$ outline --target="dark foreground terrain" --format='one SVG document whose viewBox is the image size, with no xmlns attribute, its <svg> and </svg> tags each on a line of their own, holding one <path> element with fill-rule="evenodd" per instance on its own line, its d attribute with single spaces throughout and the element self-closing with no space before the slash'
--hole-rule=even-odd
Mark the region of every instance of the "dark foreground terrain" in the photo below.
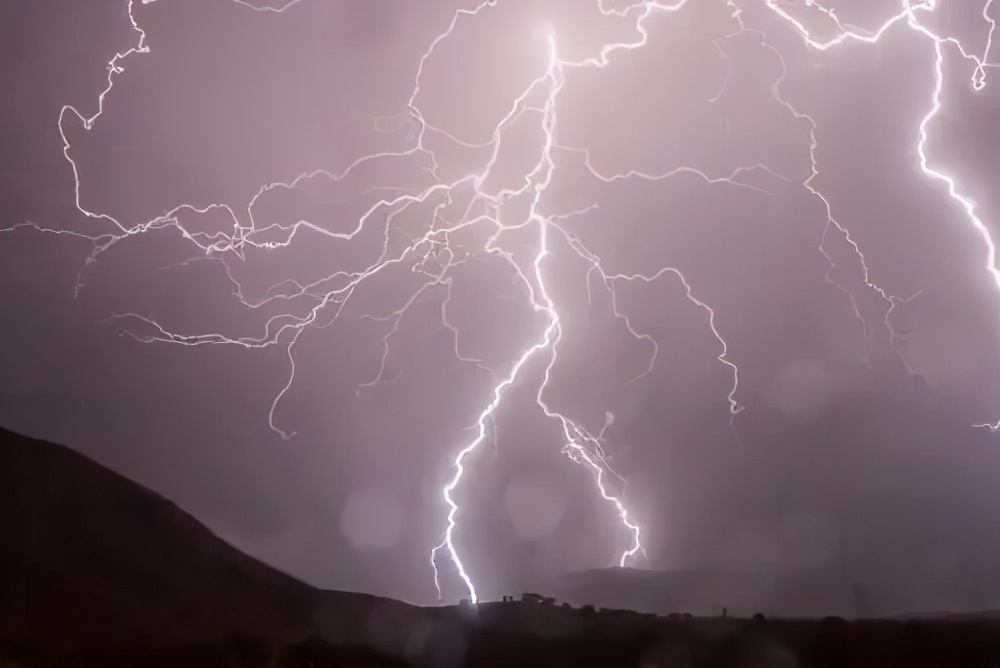
<svg viewBox="0 0 1000 668">
<path fill-rule="evenodd" d="M 848 667 L 1000 667 L 1000 617 L 994 613 L 923 620 L 780 620 L 657 616 L 626 611 L 577 608 L 545 602 L 483 603 L 476 607 L 422 608 L 362 594 L 318 591 L 238 552 L 166 499 L 65 448 L 0 430 L 0 668 L 39 666 L 111 667 L 250 666 L 405 666 L 452 668 L 463 666 L 633 666 Z"/>
</svg>

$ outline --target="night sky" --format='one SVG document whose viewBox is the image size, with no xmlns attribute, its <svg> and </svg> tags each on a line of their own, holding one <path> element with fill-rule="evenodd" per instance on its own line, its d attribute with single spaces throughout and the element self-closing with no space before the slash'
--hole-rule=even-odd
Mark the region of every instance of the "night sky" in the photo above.
<svg viewBox="0 0 1000 668">
<path fill-rule="evenodd" d="M 305 0 L 276 13 L 231 0 L 161 0 L 132 8 L 150 52 L 126 56 L 91 130 L 68 110 L 59 130 L 63 104 L 93 117 L 113 58 L 139 42 L 123 0 L 8 0 L 0 6 L 0 211 L 0 425 L 70 446 L 165 495 L 239 548 L 313 584 L 431 603 L 437 599 L 429 553 L 444 537 L 448 508 L 442 495 L 459 451 L 478 438 L 478 420 L 522 353 L 558 334 L 518 369 L 452 497 L 460 506 L 453 541 L 481 597 L 498 597 L 546 576 L 618 563 L 632 536 L 597 490 L 591 468 L 567 459 L 560 415 L 595 437 L 614 415 L 601 443 L 612 469 L 603 479 L 640 529 L 643 548 L 627 565 L 655 569 L 836 569 L 874 580 L 891 571 L 947 577 L 963 584 L 943 605 L 985 607 L 962 592 L 1000 588 L 1000 435 L 973 425 L 1000 421 L 1000 290 L 988 268 L 988 246 L 946 184 L 921 171 L 920 126 L 935 101 L 935 41 L 899 20 L 872 45 L 849 39 L 825 51 L 809 48 L 785 11 L 821 41 L 847 30 L 867 36 L 901 10 L 897 0 L 830 1 L 841 24 L 803 2 L 694 0 L 674 11 L 609 0 L 516 0 L 488 3 Z M 926 126 L 929 166 L 952 177 L 994 239 L 1000 236 L 1000 72 L 986 67 L 984 89 L 974 88 L 975 58 L 1000 61 L 1000 36 L 987 48 L 1000 3 L 962 0 L 913 18 L 944 41 L 942 108 Z M 638 42 L 637 20 L 645 10 L 645 45 L 609 52 L 605 67 L 571 67 L 616 42 Z M 468 595 L 451 561 L 439 553 L 444 600 Z M 504 122 L 523 94 L 521 114 Z"/>
</svg>

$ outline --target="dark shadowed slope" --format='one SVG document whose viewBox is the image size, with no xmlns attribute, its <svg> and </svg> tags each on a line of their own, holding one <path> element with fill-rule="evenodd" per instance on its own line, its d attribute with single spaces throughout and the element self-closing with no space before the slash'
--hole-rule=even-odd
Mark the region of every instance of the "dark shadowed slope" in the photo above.
<svg viewBox="0 0 1000 668">
<path fill-rule="evenodd" d="M 27 438 L 4 430 L 0 432 L 0 608 L 3 635 L 30 643 L 60 641 L 73 646 L 210 640 L 236 630 L 256 635 L 270 629 L 285 634 L 308 620 L 311 596 L 308 587 L 228 547 L 197 521 L 164 498 L 62 446 Z"/>
<path fill-rule="evenodd" d="M 363 639 L 359 626 L 373 609 L 413 610 L 410 606 L 361 594 L 320 592 L 234 549 L 168 500 L 69 449 L 0 429 L 0 643 L 20 647 L 45 647 L 46 651 L 196 645 L 227 643 L 234 637 L 253 638 L 256 644 L 268 646 L 317 633 L 337 643 L 354 644 Z"/>
</svg>

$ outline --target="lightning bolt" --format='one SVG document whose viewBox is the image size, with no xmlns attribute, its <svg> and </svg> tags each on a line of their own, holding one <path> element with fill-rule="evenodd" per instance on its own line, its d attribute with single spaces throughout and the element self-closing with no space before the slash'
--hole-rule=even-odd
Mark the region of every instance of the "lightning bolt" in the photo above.
<svg viewBox="0 0 1000 668">
<path fill-rule="evenodd" d="M 968 224 L 976 231 L 986 249 L 985 269 L 995 285 L 1000 289 L 1000 272 L 996 265 L 996 247 L 988 228 L 978 215 L 973 200 L 962 194 L 955 179 L 940 168 L 932 165 L 927 153 L 930 126 L 943 107 L 942 95 L 945 82 L 944 64 L 946 47 L 952 48 L 964 59 L 975 66 L 969 83 L 974 90 L 979 91 L 986 87 L 987 69 L 999 66 L 988 61 L 997 22 L 989 15 L 993 0 L 986 0 L 980 14 L 989 27 L 985 46 L 982 55 L 973 54 L 957 38 L 940 36 L 919 19 L 921 15 L 931 15 L 939 6 L 938 0 L 902 0 L 900 10 L 886 20 L 873 32 L 867 35 L 846 27 L 839 19 L 834 10 L 812 0 L 806 3 L 833 21 L 836 27 L 836 35 L 824 41 L 814 38 L 804 24 L 794 18 L 775 0 L 767 0 L 768 7 L 801 35 L 807 46 L 820 51 L 827 50 L 848 42 L 875 44 L 892 29 L 898 26 L 905 26 L 924 37 L 931 43 L 934 55 L 933 84 L 929 106 L 918 127 L 915 150 L 922 173 L 931 180 L 943 184 L 949 198 L 960 207 Z M 885 318 L 891 341 L 895 342 L 899 337 L 890 325 L 890 312 L 897 303 L 904 303 L 917 296 L 919 292 L 904 300 L 887 294 L 868 280 L 868 270 L 865 264 L 865 281 L 891 303 Z M 813 173 L 806 185 L 818 174 L 814 151 L 817 144 L 815 137 L 815 123 L 810 119 L 813 128 L 812 149 Z M 1000 430 L 1000 421 L 993 423 L 982 423 L 973 425 L 978 428 L 987 428 L 995 432 Z M 856 251 L 862 257 L 856 244 L 852 241 Z M 828 212 L 830 204 L 824 199 Z M 846 236 L 846 230 L 837 225 Z"/>
<path fill-rule="evenodd" d="M 426 121 L 417 101 L 427 63 L 437 47 L 455 34 L 463 20 L 491 11 L 496 0 L 456 10 L 446 28 L 434 38 L 420 58 L 405 113 L 400 119 L 375 119 L 375 132 L 393 132 L 394 124 L 409 128 L 408 149 L 361 156 L 340 173 L 317 169 L 287 181 L 264 184 L 241 211 L 220 202 L 203 206 L 183 203 L 150 220 L 130 226 L 85 206 L 81 192 L 82 179 L 65 129 L 70 118 L 89 131 L 104 111 L 106 101 L 129 56 L 150 53 L 146 35 L 135 18 L 135 0 L 129 0 L 126 13 L 137 36 L 136 46 L 113 57 L 93 115 L 87 117 L 70 104 L 62 107 L 58 121 L 64 155 L 72 168 L 76 209 L 106 229 L 94 234 L 45 227 L 29 221 L 15 226 L 88 239 L 92 247 L 77 276 L 75 294 L 83 288 L 83 274 L 109 247 L 154 230 L 172 229 L 197 249 L 190 261 L 220 263 L 239 303 L 254 311 L 277 310 L 256 334 L 235 337 L 216 332 L 185 334 L 169 330 L 152 317 L 133 312 L 112 314 L 108 322 L 128 321 L 123 333 L 145 343 L 164 342 L 188 346 L 231 344 L 248 348 L 284 347 L 289 363 L 287 380 L 274 397 L 268 416 L 270 426 L 285 439 L 295 435 L 276 426 L 275 410 L 296 379 L 295 347 L 305 329 L 329 327 L 339 320 L 365 283 L 394 269 L 407 268 L 423 282 L 398 308 L 382 315 L 365 313 L 360 316 L 388 326 L 377 371 L 357 392 L 398 379 L 386 377 L 389 350 L 413 304 L 433 291 L 444 291 L 440 322 L 453 333 L 455 357 L 488 376 L 492 385 L 490 397 L 470 428 L 474 435 L 454 456 L 452 473 L 441 492 L 447 511 L 443 540 L 429 554 L 439 598 L 443 596 L 439 558 L 445 552 L 473 603 L 479 596 L 454 540 L 460 508 L 455 496 L 469 465 L 469 458 L 491 437 L 496 444 L 496 409 L 537 360 L 542 372 L 534 396 L 540 411 L 560 428 L 563 453 L 590 472 L 599 495 L 616 513 L 629 540 L 615 562 L 622 567 L 643 551 L 638 523 L 631 519 L 624 503 L 625 479 L 614 470 L 605 447 L 613 416 L 610 412 L 597 435 L 546 400 L 565 327 L 546 278 L 556 252 L 570 252 L 587 263 L 586 288 L 590 299 L 593 279 L 610 295 L 612 314 L 634 338 L 649 347 L 648 365 L 630 383 L 653 372 L 660 347 L 650 334 L 639 331 L 618 307 L 616 286 L 635 281 L 650 283 L 669 276 L 680 282 L 689 301 L 706 313 L 707 327 L 719 345 L 718 361 L 733 373 L 727 397 L 731 425 L 744 407 L 737 401 L 739 370 L 716 323 L 715 310 L 699 297 L 678 268 L 666 266 L 650 274 L 609 272 L 571 230 L 572 218 L 597 211 L 596 206 L 568 212 L 545 211 L 544 197 L 557 169 L 557 156 L 578 160 L 594 178 L 608 183 L 628 179 L 660 181 L 688 173 L 713 186 L 772 194 L 741 179 L 755 169 L 791 182 L 762 163 L 740 167 L 727 176 L 713 177 L 687 166 L 657 175 L 636 170 L 606 175 L 593 166 L 588 148 L 563 145 L 557 139 L 560 93 L 570 72 L 608 67 L 617 53 L 643 48 L 650 39 L 647 23 L 654 14 L 680 12 L 689 0 L 634 2 L 620 9 L 596 2 L 602 15 L 631 19 L 634 39 L 604 44 L 593 57 L 575 61 L 561 58 L 555 31 L 542 31 L 547 55 L 540 72 L 514 100 L 486 143 L 468 143 Z M 815 50 L 827 50 L 852 42 L 874 44 L 893 29 L 910 29 L 927 39 L 935 55 L 932 92 L 914 144 L 921 169 L 931 182 L 940 183 L 987 246 L 986 268 L 1000 289 L 994 243 L 970 200 L 952 177 L 931 163 L 926 150 L 930 129 L 943 104 L 945 52 L 951 48 L 975 66 L 971 82 L 974 90 L 985 88 L 996 21 L 990 17 L 991 0 L 981 10 L 990 30 L 983 55 L 974 54 L 954 38 L 939 36 L 920 19 L 936 10 L 937 2 L 902 0 L 899 11 L 871 33 L 843 25 L 833 10 L 811 0 L 799 3 L 830 18 L 836 27 L 835 37 L 819 41 L 787 8 L 795 3 L 765 0 L 764 6 Z M 503 261 L 542 325 L 533 341 L 501 372 L 462 351 L 460 330 L 448 320 L 454 269 L 474 261 Z M 269 192 L 301 187 L 316 178 L 339 184 L 363 165 L 412 160 L 433 180 L 425 187 L 384 187 L 393 194 L 374 202 L 347 232 L 333 232 L 308 221 L 258 226 L 253 213 L 257 202 Z M 247 296 L 233 269 L 234 261 L 249 262 L 248 253 L 288 248 L 299 236 L 316 235 L 333 243 L 351 243 L 374 227 L 384 238 L 377 259 L 358 271 L 336 271 L 309 283 L 288 279 L 270 287 L 257 299 Z M 717 0 L 730 9 L 734 29 L 714 41 L 726 63 L 725 41 L 741 34 L 756 34 L 782 65 L 782 72 L 769 91 L 793 118 L 809 123 L 811 172 L 801 183 L 825 206 L 827 222 L 818 247 L 829 264 L 825 279 L 848 296 L 867 346 L 870 336 L 855 294 L 832 279 L 836 265 L 824 242 L 834 232 L 846 240 L 860 261 L 865 285 L 885 301 L 889 341 L 904 358 L 889 318 L 896 305 L 909 301 L 890 294 L 872 281 L 867 261 L 846 227 L 835 219 L 830 201 L 813 185 L 818 175 L 816 122 L 784 99 L 785 60 L 764 31 L 747 25 L 738 0 Z M 536 119 L 543 134 L 535 161 L 516 188 L 487 188 L 509 129 L 521 119 Z M 479 171 L 453 179 L 442 178 L 440 160 L 429 139 L 442 139 L 454 146 L 489 152 Z M 191 229 L 182 221 L 212 212 L 225 213 L 233 228 L 211 232 Z M 530 261 L 525 262 L 506 242 L 514 232 L 533 233 Z M 414 235 L 393 224 L 405 214 L 426 216 L 425 230 Z M 302 2 L 290 0 L 271 6 L 233 0 L 252 11 L 281 13 Z M 470 250 L 457 238 L 469 231 L 487 230 L 488 239 Z M 527 201 L 527 212 L 517 213 L 515 204 Z M 720 99 L 728 83 L 728 74 L 714 99 Z M 1000 431 L 1000 423 L 976 425 Z M 401 236 L 407 237 L 402 249 L 396 247 Z"/>
</svg>

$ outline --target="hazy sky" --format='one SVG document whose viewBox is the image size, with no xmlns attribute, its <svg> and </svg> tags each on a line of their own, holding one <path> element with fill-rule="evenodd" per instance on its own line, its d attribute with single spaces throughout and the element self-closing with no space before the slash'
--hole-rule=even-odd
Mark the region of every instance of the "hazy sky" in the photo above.
<svg viewBox="0 0 1000 668">
<path fill-rule="evenodd" d="M 531 307 L 549 295 L 559 316 L 558 352 L 542 397 L 547 408 L 595 435 L 614 414 L 604 445 L 646 552 L 630 566 L 672 568 L 836 568 L 873 579 L 888 569 L 1000 587 L 1000 436 L 970 425 L 1000 420 L 1000 291 L 987 270 L 987 248 L 962 207 L 919 168 L 919 125 L 934 103 L 935 42 L 901 21 L 873 45 L 847 41 L 825 52 L 808 48 L 795 28 L 761 1 L 699 0 L 650 14 L 648 44 L 609 54 L 606 67 L 568 67 L 601 53 L 602 45 L 639 40 L 635 2 L 508 0 L 462 16 L 426 60 L 414 95 L 420 59 L 461 8 L 476 4 L 305 0 L 276 14 L 228 0 L 160 0 L 134 9 L 150 52 L 128 55 L 91 131 L 69 112 L 61 125 L 78 168 L 80 207 L 58 124 L 62 104 L 89 117 L 107 83 L 107 61 L 138 43 L 123 1 L 6 1 L 0 9 L 3 228 L 25 222 L 74 234 L 44 234 L 28 227 L 0 234 L 0 424 L 69 445 L 173 499 L 232 543 L 317 586 L 369 591 L 424 603 L 436 599 L 429 551 L 443 539 L 454 456 L 477 436 L 477 419 L 528 347 L 541 343 L 550 315 Z M 483 596 L 515 591 L 536 577 L 610 564 L 628 547 L 631 535 L 596 491 L 591 470 L 559 453 L 565 442 L 559 423 L 535 402 L 553 347 L 538 350 L 507 391 L 454 496 L 461 506 L 454 536 L 464 563 Z M 927 126 L 930 164 L 953 176 L 999 240 L 1000 88 L 971 86 L 975 65 L 945 43 L 941 112 Z M 968 1 L 919 18 L 981 58 L 1000 8 Z M 899 11 L 899 2 L 856 0 L 831 4 L 844 27 L 866 35 Z M 116 241 L 84 267 L 95 246 L 81 235 L 121 234 L 181 208 L 168 222 Z M 776 2 L 822 40 L 837 35 L 829 16 Z M 180 334 L 185 342 L 267 338 L 273 345 L 179 345 L 139 340 Z M 341 175 L 365 155 L 396 153 L 360 163 L 338 179 L 322 175 L 272 189 L 247 206 L 265 184 L 288 183 L 313 169 Z M 446 558 L 439 561 L 446 600 L 465 594 Z M 257 230 L 208 260 L 201 247 Z M 608 280 L 675 268 L 655 280 Z M 544 230 L 542 283 L 532 274 Z M 496 130 L 524 92 L 525 110 Z M 390 262 L 351 288 L 351 275 Z M 477 191 L 467 177 L 493 167 Z M 440 232 L 414 250 L 406 250 L 431 228 Z"/>
</svg>

